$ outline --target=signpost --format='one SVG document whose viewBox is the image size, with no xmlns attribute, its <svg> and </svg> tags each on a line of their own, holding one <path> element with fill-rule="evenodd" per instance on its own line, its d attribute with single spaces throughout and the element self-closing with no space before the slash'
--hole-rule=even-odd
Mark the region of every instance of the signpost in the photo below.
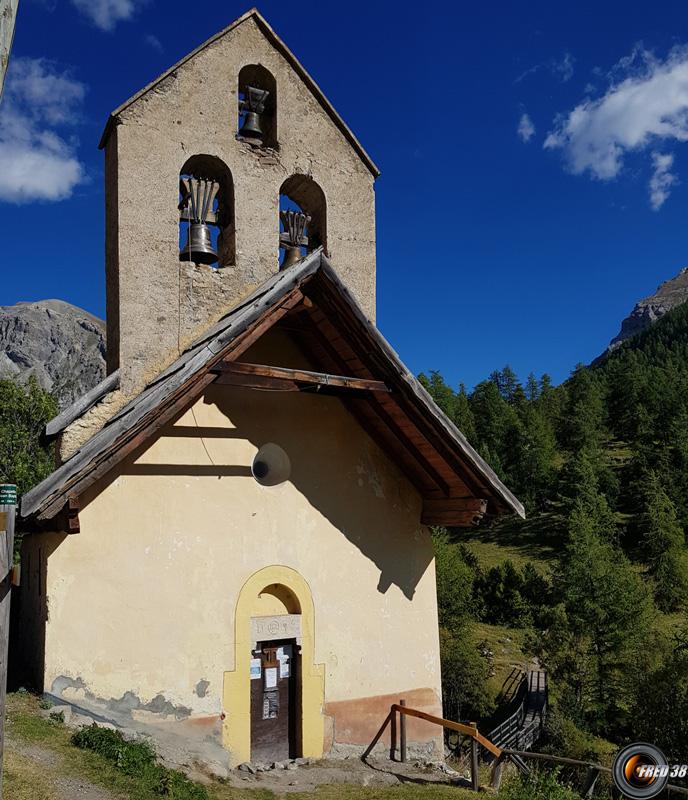
<svg viewBox="0 0 688 800">
<path fill-rule="evenodd" d="M 3 796 L 2 785 L 2 775 L 4 751 L 4 731 L 6 690 L 7 682 L 11 589 L 14 545 L 14 533 L 17 498 L 17 486 L 10 484 L 0 484 L 0 800 Z"/>
</svg>

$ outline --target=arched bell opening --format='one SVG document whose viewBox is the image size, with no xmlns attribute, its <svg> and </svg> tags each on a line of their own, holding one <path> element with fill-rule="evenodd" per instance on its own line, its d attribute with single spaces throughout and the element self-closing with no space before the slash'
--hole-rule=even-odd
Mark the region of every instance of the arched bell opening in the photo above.
<svg viewBox="0 0 688 800">
<path fill-rule="evenodd" d="M 322 246 L 327 253 L 327 219 L 325 194 L 319 185 L 310 177 L 302 174 L 294 174 L 282 183 L 280 190 L 279 206 L 280 222 L 279 248 L 281 252 L 280 257 L 280 268 L 284 269 L 302 258 L 308 253 Z"/>
<path fill-rule="evenodd" d="M 247 141 L 255 145 L 278 149 L 277 128 L 277 87 L 275 77 L 262 65 L 251 64 L 245 66 L 240 70 L 238 78 L 238 119 L 237 138 Z"/>
<path fill-rule="evenodd" d="M 179 234 L 180 260 L 200 264 L 204 264 L 218 268 L 233 265 L 235 261 L 234 193 L 232 176 L 228 167 L 217 157 L 205 155 L 196 155 L 187 160 L 180 172 L 179 197 Z"/>
</svg>

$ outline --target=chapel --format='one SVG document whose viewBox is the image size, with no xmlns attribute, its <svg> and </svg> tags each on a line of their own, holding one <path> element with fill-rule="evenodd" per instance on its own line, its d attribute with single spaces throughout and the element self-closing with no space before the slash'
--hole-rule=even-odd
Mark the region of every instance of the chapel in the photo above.
<svg viewBox="0 0 688 800">
<path fill-rule="evenodd" d="M 57 469 L 23 498 L 20 612 L 24 662 L 44 696 L 123 728 L 146 733 L 182 759 L 222 766 L 361 753 L 399 697 L 416 709 L 443 716 L 433 547 L 429 525 L 467 527 L 504 514 L 524 515 L 522 506 L 436 405 L 376 327 L 375 184 L 379 169 L 317 84 L 257 10 L 251 10 L 167 70 L 110 114 L 101 141 L 105 161 L 107 377 L 48 424 L 45 434 L 56 443 Z M 419 720 L 409 720 L 408 746 L 429 757 L 442 745 L 439 730 Z"/>
</svg>

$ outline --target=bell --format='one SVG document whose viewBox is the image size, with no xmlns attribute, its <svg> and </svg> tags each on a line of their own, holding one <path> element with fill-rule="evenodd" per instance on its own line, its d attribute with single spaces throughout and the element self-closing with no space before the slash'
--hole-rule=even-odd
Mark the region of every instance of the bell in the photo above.
<svg viewBox="0 0 688 800">
<path fill-rule="evenodd" d="M 280 235 L 280 247 L 285 250 L 281 269 L 286 269 L 302 259 L 301 246 L 308 247 L 308 238 L 305 234 L 307 225 L 311 221 L 311 217 L 299 211 L 289 210 L 280 210 L 280 219 L 284 230 Z"/>
<path fill-rule="evenodd" d="M 266 102 L 269 95 L 269 91 L 250 86 L 246 86 L 244 92 L 244 96 L 240 103 L 240 111 L 245 113 L 244 121 L 238 135 L 246 138 L 261 139 L 265 136 L 260 124 L 260 115 L 265 112 Z"/>
<path fill-rule="evenodd" d="M 212 243 L 210 228 L 206 223 L 193 222 L 189 225 L 186 246 L 180 252 L 180 260 L 194 262 L 192 263 L 211 265 L 217 262 L 218 255 Z"/>
<path fill-rule="evenodd" d="M 239 131 L 239 135 L 246 138 L 263 139 L 264 133 L 260 126 L 260 117 L 258 113 L 254 111 L 247 111 L 245 117 L 243 124 Z"/>
<path fill-rule="evenodd" d="M 302 256 L 300 247 L 286 247 L 281 269 L 285 269 L 291 266 L 301 260 L 303 256 Z"/>
</svg>

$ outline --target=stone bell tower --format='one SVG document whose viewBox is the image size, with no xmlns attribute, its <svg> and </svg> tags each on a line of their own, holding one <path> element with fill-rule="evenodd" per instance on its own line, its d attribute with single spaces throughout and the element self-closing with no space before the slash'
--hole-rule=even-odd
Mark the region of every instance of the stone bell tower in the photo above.
<svg viewBox="0 0 688 800">
<path fill-rule="evenodd" d="M 120 368 L 120 383 L 125 395 L 136 391 L 254 288 L 311 249 L 322 246 L 371 320 L 375 313 L 375 231 L 374 180 L 380 174 L 369 156 L 302 66 L 255 8 L 207 41 L 117 109 L 109 118 L 100 146 L 105 149 L 106 201 L 106 261 L 108 373 Z"/>
</svg>

